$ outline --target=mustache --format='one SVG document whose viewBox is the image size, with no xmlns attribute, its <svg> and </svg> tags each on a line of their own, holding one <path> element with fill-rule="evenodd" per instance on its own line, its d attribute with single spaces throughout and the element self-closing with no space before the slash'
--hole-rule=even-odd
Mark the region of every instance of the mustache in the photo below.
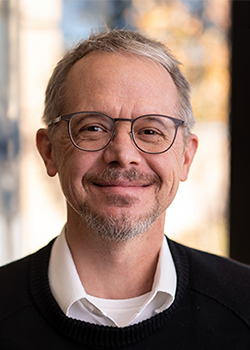
<svg viewBox="0 0 250 350">
<path fill-rule="evenodd" d="M 99 174 L 93 173 L 85 174 L 84 178 L 84 182 L 100 184 L 103 182 L 119 181 L 124 180 L 131 182 L 135 181 L 140 183 L 149 185 L 150 184 L 155 184 L 159 186 L 161 186 L 161 182 L 162 183 L 160 178 L 156 173 L 152 174 L 145 174 L 135 168 L 132 168 L 127 170 L 123 170 L 112 167 L 110 167 L 105 169 L 100 173 Z"/>
</svg>

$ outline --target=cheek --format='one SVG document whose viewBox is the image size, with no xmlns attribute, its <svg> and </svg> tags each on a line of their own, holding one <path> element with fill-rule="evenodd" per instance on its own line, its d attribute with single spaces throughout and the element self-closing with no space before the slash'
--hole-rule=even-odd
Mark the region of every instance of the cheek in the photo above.
<svg viewBox="0 0 250 350">
<path fill-rule="evenodd" d="M 168 156 L 167 154 L 159 155 L 157 159 L 154 160 L 154 162 L 151 162 L 151 167 L 153 171 L 157 173 L 157 174 L 160 178 L 162 182 L 162 184 L 165 182 L 169 183 L 169 181 L 174 180 L 178 180 L 179 182 L 182 165 L 182 161 L 183 163 L 182 157 L 174 152 L 173 151 L 171 155 L 169 151 Z"/>
<path fill-rule="evenodd" d="M 95 165 L 99 157 L 97 153 L 95 154 L 88 152 L 84 152 L 77 149 L 74 146 L 69 148 L 57 158 L 58 160 L 58 173 L 61 184 L 63 191 L 72 191 L 82 189 L 82 182 L 85 175 L 90 169 L 95 168 Z"/>
<path fill-rule="evenodd" d="M 157 196 L 162 203 L 167 207 L 172 202 L 175 196 L 179 186 L 182 166 L 182 157 L 179 152 L 175 152 L 174 149 L 171 153 L 159 155 L 154 161 L 151 165 L 152 170 L 160 177 L 161 181 L 161 187 Z"/>
</svg>

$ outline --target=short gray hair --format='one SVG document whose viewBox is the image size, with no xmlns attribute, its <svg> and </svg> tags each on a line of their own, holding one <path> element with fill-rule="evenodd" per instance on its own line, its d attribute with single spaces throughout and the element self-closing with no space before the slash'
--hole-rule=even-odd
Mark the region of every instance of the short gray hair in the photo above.
<svg viewBox="0 0 250 350">
<path fill-rule="evenodd" d="M 92 32 L 89 38 L 81 42 L 75 47 L 67 52 L 61 60 L 57 64 L 48 83 L 45 96 L 45 107 L 43 115 L 43 121 L 47 126 L 51 120 L 62 114 L 64 109 L 66 77 L 72 66 L 83 57 L 90 53 L 95 51 L 104 52 L 108 52 L 131 53 L 137 56 L 145 58 L 155 63 L 159 63 L 165 67 L 171 76 L 179 94 L 179 99 L 177 109 L 178 117 L 185 121 L 187 126 L 186 130 L 189 132 L 194 123 L 194 119 L 190 99 L 190 88 L 188 83 L 179 68 L 180 63 L 170 52 L 170 51 L 164 44 L 146 37 L 134 31 L 122 30 L 115 30 L 111 31 L 107 30 L 103 32 Z"/>
</svg>

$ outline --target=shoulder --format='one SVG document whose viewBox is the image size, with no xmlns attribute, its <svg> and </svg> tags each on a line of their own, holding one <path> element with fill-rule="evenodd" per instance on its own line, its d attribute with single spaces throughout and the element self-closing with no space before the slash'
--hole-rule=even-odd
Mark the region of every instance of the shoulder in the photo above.
<svg viewBox="0 0 250 350">
<path fill-rule="evenodd" d="M 0 284 L 1 282 L 0 294 L 1 298 L 4 294 L 8 295 L 13 289 L 15 287 L 20 284 L 27 283 L 28 273 L 28 267 L 30 262 L 31 256 L 31 255 L 22 259 L 15 261 L 4 266 L 0 267 Z"/>
<path fill-rule="evenodd" d="M 185 255 L 189 268 L 191 275 L 195 274 L 193 282 L 199 281 L 199 286 L 202 281 L 204 284 L 204 288 L 208 285 L 207 278 L 210 283 L 210 279 L 217 279 L 217 283 L 226 284 L 230 283 L 231 288 L 238 287 L 249 289 L 250 277 L 250 265 L 243 264 L 229 258 L 223 257 L 202 251 L 188 247 L 170 240 L 169 239 L 170 248 L 173 254 L 174 258 L 181 255 Z M 209 285 L 209 289 L 211 289 L 211 285 Z"/>
<path fill-rule="evenodd" d="M 30 296 L 30 275 L 31 267 L 36 260 L 43 261 L 47 264 L 50 251 L 50 246 L 52 246 L 52 241 L 51 243 L 37 252 L 26 257 L 8 264 L 4 266 L 0 267 L 0 286 L 1 284 L 0 293 L 0 320 L 4 319 L 9 315 L 33 303 Z"/>
<path fill-rule="evenodd" d="M 250 304 L 248 301 L 249 297 L 250 277 L 250 266 L 237 262 L 231 259 L 222 257 L 187 247 L 172 241 L 169 241 L 173 256 L 182 254 L 186 256 L 186 260 L 188 267 L 188 287 L 192 292 L 197 293 L 213 300 L 236 313 L 242 318 L 249 321 L 250 325 Z"/>
<path fill-rule="evenodd" d="M 190 272 L 193 276 L 193 280 L 194 286 L 198 281 L 200 286 L 203 282 L 203 288 L 213 289 L 211 283 L 213 281 L 215 287 L 219 285 L 228 287 L 229 285 L 232 291 L 240 289 L 244 294 L 244 292 L 249 293 L 250 275 L 250 266 L 240 263 L 229 258 L 219 256 L 209 253 L 186 247 L 185 249 L 187 254 L 189 264 Z"/>
<path fill-rule="evenodd" d="M 0 267 L 0 277 L 1 285 L 5 282 L 6 284 L 11 285 L 14 283 L 21 283 L 21 282 L 26 280 L 29 268 L 30 263 L 33 259 L 40 258 L 44 257 L 50 254 L 51 247 L 54 241 L 54 240 L 47 245 L 36 252 L 25 257 L 21 259 L 17 260 L 5 265 Z M 2 288 L 0 288 L 0 293 L 2 292 Z"/>
</svg>

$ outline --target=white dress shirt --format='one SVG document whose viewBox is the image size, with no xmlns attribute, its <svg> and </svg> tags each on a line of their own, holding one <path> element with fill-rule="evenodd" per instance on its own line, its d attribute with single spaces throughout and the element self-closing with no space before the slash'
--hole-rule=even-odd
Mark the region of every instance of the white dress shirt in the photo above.
<svg viewBox="0 0 250 350">
<path fill-rule="evenodd" d="M 86 293 L 78 275 L 72 256 L 65 237 L 65 228 L 57 238 L 53 245 L 49 265 L 49 281 L 51 290 L 54 297 L 64 314 L 69 317 L 92 323 L 102 325 L 122 327 L 138 323 L 153 316 L 168 308 L 173 302 L 175 297 L 177 282 L 177 277 L 174 264 L 167 241 L 164 237 L 160 253 L 153 284 L 152 289 L 149 293 L 130 299 L 103 299 L 91 296 Z"/>
</svg>

